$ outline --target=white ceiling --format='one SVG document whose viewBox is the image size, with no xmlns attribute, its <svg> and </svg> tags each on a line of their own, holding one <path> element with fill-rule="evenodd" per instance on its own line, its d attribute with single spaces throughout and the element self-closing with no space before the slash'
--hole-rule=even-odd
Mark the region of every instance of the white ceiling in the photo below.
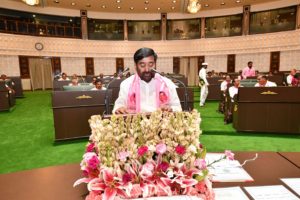
<svg viewBox="0 0 300 200">
<path fill-rule="evenodd" d="M 170 13 L 174 12 L 179 13 L 185 13 L 188 0 L 40 0 L 41 4 L 43 4 L 39 6 L 50 7 L 55 7 L 72 9 L 93 11 L 102 12 L 129 13 Z M 275 1 L 277 0 L 199 0 L 202 6 L 201 10 L 209 10 L 222 9 L 227 8 L 240 7 L 244 5 L 251 5 Z M 13 1 L 23 1 L 21 0 L 10 0 Z"/>
</svg>

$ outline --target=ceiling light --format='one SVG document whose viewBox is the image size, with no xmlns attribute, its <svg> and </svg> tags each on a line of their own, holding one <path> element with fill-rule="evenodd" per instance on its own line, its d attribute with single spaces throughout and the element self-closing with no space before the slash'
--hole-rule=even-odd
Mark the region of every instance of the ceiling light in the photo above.
<svg viewBox="0 0 300 200">
<path fill-rule="evenodd" d="M 134 10 L 134 7 L 130 7 L 130 10 Z"/>
<path fill-rule="evenodd" d="M 91 4 L 86 4 L 86 7 L 91 7 Z"/>
<path fill-rule="evenodd" d="M 148 10 L 148 8 L 146 7 L 143 9 Z"/>
<path fill-rule="evenodd" d="M 236 3 L 240 3 L 241 1 L 240 0 L 236 0 Z"/>
<path fill-rule="evenodd" d="M 208 7 L 209 7 L 209 4 L 206 4 L 203 6 Z"/>
<path fill-rule="evenodd" d="M 23 0 L 23 2 L 24 2 L 28 5 L 35 6 L 33 5 L 38 5 L 39 4 L 39 0 Z"/>
<path fill-rule="evenodd" d="M 188 4 L 187 9 L 188 12 L 194 14 L 198 12 L 201 8 L 201 5 L 198 0 L 189 0 Z"/>
<path fill-rule="evenodd" d="M 158 6 L 157 10 L 161 10 L 160 6 L 159 8 Z"/>
<path fill-rule="evenodd" d="M 176 0 L 173 0 L 173 3 L 176 3 Z"/>
<path fill-rule="evenodd" d="M 225 2 L 221 2 L 222 7 L 224 4 L 225 6 Z"/>
<path fill-rule="evenodd" d="M 56 3 L 59 3 L 59 0 L 55 0 L 52 2 Z"/>
<path fill-rule="evenodd" d="M 101 5 L 103 6 L 101 7 L 105 9 L 107 7 L 105 5 Z"/>
<path fill-rule="evenodd" d="M 71 5 L 74 6 L 77 4 L 74 2 L 72 2 Z"/>
<path fill-rule="evenodd" d="M 119 6 L 116 8 L 121 9 L 121 7 Z"/>
<path fill-rule="evenodd" d="M 143 3 L 148 4 L 149 4 L 149 1 L 146 1 Z"/>
<path fill-rule="evenodd" d="M 176 8 L 174 6 L 170 8 L 173 10 Z"/>
<path fill-rule="evenodd" d="M 122 1 L 120 0 L 115 1 L 118 3 L 119 3 Z"/>
<path fill-rule="evenodd" d="M 36 15 L 35 14 L 32 15 L 35 19 Z"/>
</svg>

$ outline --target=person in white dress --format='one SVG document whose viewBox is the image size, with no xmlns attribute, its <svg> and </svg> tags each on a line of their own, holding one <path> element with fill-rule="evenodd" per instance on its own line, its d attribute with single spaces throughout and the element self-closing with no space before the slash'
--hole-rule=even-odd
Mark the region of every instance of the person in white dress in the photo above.
<svg viewBox="0 0 300 200">
<path fill-rule="evenodd" d="M 153 49 L 147 48 L 141 48 L 135 52 L 134 57 L 135 67 L 136 73 L 123 81 L 120 86 L 120 90 L 119 95 L 114 105 L 113 113 L 118 114 L 136 113 L 145 112 L 152 112 L 158 109 L 165 111 L 180 111 L 182 110 L 180 102 L 176 90 L 177 86 L 169 79 L 153 71 L 156 67 L 157 54 L 155 53 Z"/>
<path fill-rule="evenodd" d="M 207 71 L 206 71 L 208 64 L 209 63 L 202 63 L 202 67 L 199 72 L 199 85 L 201 89 L 200 98 L 200 107 L 204 106 L 206 99 L 208 95 L 208 88 L 209 84 L 206 77 L 207 75 Z"/>
<path fill-rule="evenodd" d="M 257 81 L 258 79 L 258 83 L 255 84 L 255 87 L 277 87 L 277 84 L 274 82 L 268 81 L 268 80 L 267 76 L 263 75 L 259 75 L 261 76 L 258 76 Z"/>
</svg>

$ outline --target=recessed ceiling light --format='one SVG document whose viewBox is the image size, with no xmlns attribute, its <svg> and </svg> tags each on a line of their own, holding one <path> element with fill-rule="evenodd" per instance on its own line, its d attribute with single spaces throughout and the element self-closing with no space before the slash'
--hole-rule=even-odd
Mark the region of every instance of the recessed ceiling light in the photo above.
<svg viewBox="0 0 300 200">
<path fill-rule="evenodd" d="M 171 7 L 172 10 L 176 9 L 174 8 L 176 7 Z"/>
<path fill-rule="evenodd" d="M 52 2 L 56 3 L 59 3 L 59 0 L 55 0 Z"/>
<path fill-rule="evenodd" d="M 130 7 L 130 10 L 134 10 L 134 7 Z"/>
<path fill-rule="evenodd" d="M 206 4 L 203 6 L 208 7 L 209 7 L 209 4 Z"/>
<path fill-rule="evenodd" d="M 107 7 L 105 5 L 101 5 L 103 6 L 101 7 L 105 9 Z"/>
<path fill-rule="evenodd" d="M 148 8 L 146 7 L 143 9 L 148 10 Z"/>
<path fill-rule="evenodd" d="M 71 5 L 74 6 L 77 4 L 74 2 L 72 2 Z"/>
<path fill-rule="evenodd" d="M 176 3 L 176 0 L 173 0 L 173 3 Z"/>
<path fill-rule="evenodd" d="M 224 4 L 225 6 L 225 2 L 221 2 L 222 7 Z"/>
<path fill-rule="evenodd" d="M 91 4 L 86 4 L 86 7 L 91 7 Z"/>
<path fill-rule="evenodd" d="M 159 8 L 158 6 L 157 10 L 161 10 L 160 6 Z"/>
<path fill-rule="evenodd" d="M 35 14 L 32 15 L 35 19 L 36 15 Z"/>
<path fill-rule="evenodd" d="M 121 7 L 119 6 L 116 8 L 121 9 Z"/>
<path fill-rule="evenodd" d="M 240 3 L 241 1 L 240 0 L 236 0 L 236 3 Z"/>
<path fill-rule="evenodd" d="M 146 1 L 143 3 L 148 4 L 149 4 L 149 1 Z"/>
<path fill-rule="evenodd" d="M 115 1 L 118 3 L 119 3 L 122 1 L 120 0 Z"/>
</svg>

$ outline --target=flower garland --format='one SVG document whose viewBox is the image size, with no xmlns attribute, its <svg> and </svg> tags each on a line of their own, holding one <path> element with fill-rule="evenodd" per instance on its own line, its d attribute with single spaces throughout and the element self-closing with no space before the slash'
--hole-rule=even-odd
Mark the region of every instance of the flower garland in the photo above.
<svg viewBox="0 0 300 200">
<path fill-rule="evenodd" d="M 154 112 L 149 116 L 141 114 L 126 117 L 114 115 L 109 119 L 102 119 L 99 115 L 91 117 L 89 121 L 92 132 L 91 136 L 81 163 L 81 169 L 85 178 L 80 179 L 73 184 L 75 186 L 81 183 L 87 183 L 89 194 L 85 199 L 127 199 L 158 196 L 187 195 L 197 196 L 201 199 L 214 199 L 214 195 L 205 159 L 206 151 L 199 142 L 199 138 L 201 133 L 200 126 L 200 115 L 195 109 L 191 112 L 177 112 L 173 113 L 158 111 Z"/>
</svg>

